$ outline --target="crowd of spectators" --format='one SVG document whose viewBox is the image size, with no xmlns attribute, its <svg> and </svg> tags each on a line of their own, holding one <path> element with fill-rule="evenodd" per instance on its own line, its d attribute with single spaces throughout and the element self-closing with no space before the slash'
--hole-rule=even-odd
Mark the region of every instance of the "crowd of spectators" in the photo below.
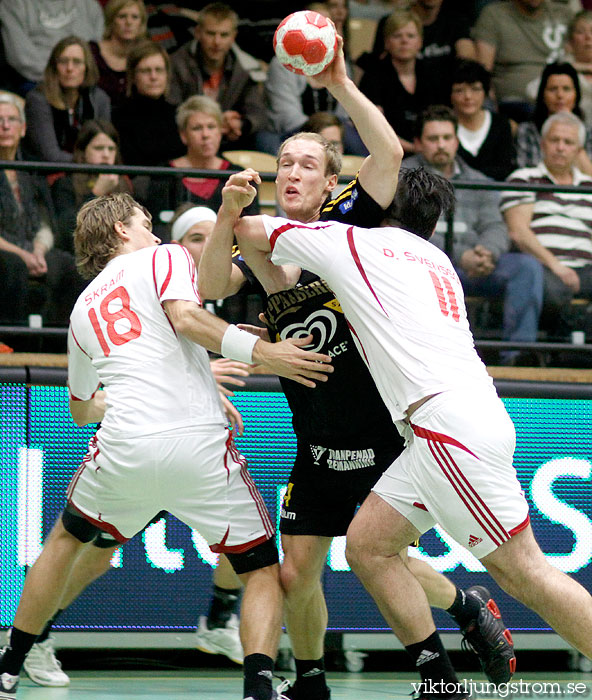
<svg viewBox="0 0 592 700">
<path fill-rule="evenodd" d="M 285 69 L 272 54 L 272 35 L 282 17 L 303 7 L 301 3 L 270 0 L 253 3 L 145 3 L 141 0 L 0 0 L 0 150 L 3 160 L 36 160 L 56 163 L 56 171 L 49 175 L 7 169 L 0 171 L 0 324 L 25 324 L 29 313 L 42 313 L 45 323 L 67 324 L 68 305 L 80 288 L 72 257 L 72 234 L 77 208 L 90 197 L 113 191 L 131 191 L 152 213 L 155 228 L 165 241 L 170 239 L 169 223 L 173 212 L 186 201 L 218 209 L 224 177 L 136 176 L 60 172 L 59 163 L 117 164 L 225 171 L 240 169 L 224 152 L 243 148 L 274 154 L 284 138 L 304 128 L 320 132 L 350 155 L 368 154 L 354 127 L 328 91 Z M 328 0 L 313 5 L 332 18 L 343 38 L 348 72 L 393 125 L 408 156 L 403 166 L 435 168 L 452 181 L 504 181 L 592 187 L 592 3 L 585 0 Z M 567 338 L 570 332 L 569 303 L 573 297 L 591 298 L 592 240 L 591 194 L 513 193 L 459 188 L 450 254 L 468 295 L 500 298 L 503 308 L 501 335 L 506 340 L 535 342 L 542 329 L 552 337 Z M 352 29 L 357 20 L 370 18 L 376 35 L 363 37 L 367 52 L 360 50 Z M 443 220 L 433 241 L 444 247 Z M 502 361 L 516 362 L 517 352 L 508 352 Z"/>
</svg>

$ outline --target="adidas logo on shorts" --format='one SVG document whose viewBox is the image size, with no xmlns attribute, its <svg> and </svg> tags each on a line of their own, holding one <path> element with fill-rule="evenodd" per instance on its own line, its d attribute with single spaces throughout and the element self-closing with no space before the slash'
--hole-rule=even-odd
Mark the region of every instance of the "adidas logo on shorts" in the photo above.
<svg viewBox="0 0 592 700">
<path fill-rule="evenodd" d="M 477 545 L 483 541 L 482 538 L 472 535 L 470 535 L 468 540 L 468 544 L 469 548 L 471 548 Z"/>
</svg>

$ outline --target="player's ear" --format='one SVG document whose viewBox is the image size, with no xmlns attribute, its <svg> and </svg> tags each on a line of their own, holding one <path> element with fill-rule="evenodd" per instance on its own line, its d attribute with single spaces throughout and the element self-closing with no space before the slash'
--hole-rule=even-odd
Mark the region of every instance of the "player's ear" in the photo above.
<svg viewBox="0 0 592 700">
<path fill-rule="evenodd" d="M 338 180 L 338 176 L 337 174 L 333 174 L 329 176 L 327 180 L 327 184 L 326 188 L 328 192 L 332 192 L 335 188 L 337 186 Z"/>
<path fill-rule="evenodd" d="M 114 228 L 116 233 L 124 242 L 130 239 L 125 230 L 125 224 L 121 221 L 116 221 L 114 224 Z"/>
</svg>

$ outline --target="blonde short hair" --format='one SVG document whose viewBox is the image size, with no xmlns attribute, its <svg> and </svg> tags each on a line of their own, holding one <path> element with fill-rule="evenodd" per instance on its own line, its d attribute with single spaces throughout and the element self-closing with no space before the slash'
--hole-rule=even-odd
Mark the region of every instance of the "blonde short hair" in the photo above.
<svg viewBox="0 0 592 700">
<path fill-rule="evenodd" d="M 186 100 L 177 108 L 176 115 L 176 121 L 179 132 L 185 131 L 190 116 L 195 113 L 202 113 L 214 118 L 221 129 L 223 121 L 221 106 L 216 101 L 209 97 L 204 95 L 193 95 Z"/>
<path fill-rule="evenodd" d="M 280 147 L 276 159 L 277 165 L 287 144 L 297 140 L 309 140 L 318 143 L 322 148 L 325 154 L 326 164 L 325 171 L 325 175 L 339 175 L 342 165 L 342 160 L 341 155 L 334 145 L 319 133 L 311 132 L 298 132 L 285 140 Z"/>
<path fill-rule="evenodd" d="M 383 35 L 385 39 L 410 23 L 415 24 L 419 34 L 419 36 L 423 38 L 423 25 L 418 15 L 412 11 L 407 9 L 397 9 L 389 15 L 384 24 Z"/>
</svg>

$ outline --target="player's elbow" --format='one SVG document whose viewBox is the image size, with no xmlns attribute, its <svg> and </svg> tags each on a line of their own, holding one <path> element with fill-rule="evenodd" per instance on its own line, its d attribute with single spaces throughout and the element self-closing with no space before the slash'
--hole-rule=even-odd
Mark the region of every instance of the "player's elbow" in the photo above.
<svg viewBox="0 0 592 700">
<path fill-rule="evenodd" d="M 388 166 L 392 169 L 398 169 L 405 154 L 403 147 L 395 132 L 391 130 L 391 134 L 388 140 L 387 146 L 381 156 L 385 161 L 389 161 Z"/>
<path fill-rule="evenodd" d="M 90 422 L 87 411 L 86 406 L 87 402 L 83 401 L 76 401 L 70 398 L 69 407 L 70 413 L 73 421 L 78 427 L 82 427 L 86 425 Z"/>
<path fill-rule="evenodd" d="M 214 276 L 208 280 L 207 275 L 202 274 L 198 278 L 198 289 L 201 299 L 206 299 L 210 300 L 221 299 L 228 295 L 226 291 L 227 286 L 222 278 Z"/>
</svg>

